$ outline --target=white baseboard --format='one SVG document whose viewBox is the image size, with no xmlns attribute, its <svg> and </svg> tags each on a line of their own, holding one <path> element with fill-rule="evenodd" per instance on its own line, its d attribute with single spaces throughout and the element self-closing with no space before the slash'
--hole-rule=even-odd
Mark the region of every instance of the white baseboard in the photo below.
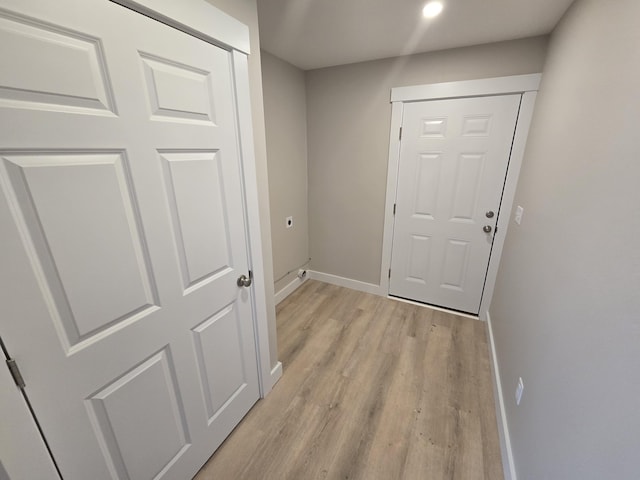
<svg viewBox="0 0 640 480">
<path fill-rule="evenodd" d="M 491 353 L 491 361 L 494 384 L 495 405 L 498 422 L 498 428 L 501 446 L 501 451 L 504 475 L 506 480 L 517 480 L 513 455 L 510 438 L 507 420 L 503 393 L 493 333 L 491 319 L 489 311 L 486 311 L 486 319 L 488 328 L 490 349 Z"/>
<path fill-rule="evenodd" d="M 352 289 L 355 290 L 382 296 L 386 296 L 386 293 L 383 293 L 380 286 L 373 284 L 334 275 L 315 271 L 308 271 L 309 278 L 331 284 Z"/>
<path fill-rule="evenodd" d="M 272 388 L 271 386 L 272 389 L 282 376 L 283 372 L 283 368 L 282 364 L 279 360 L 276 365 L 271 371 L 271 382 Z"/>
<path fill-rule="evenodd" d="M 309 272 L 307 272 L 307 276 L 302 280 L 297 277 L 295 278 L 288 284 L 276 293 L 274 297 L 276 306 L 280 303 L 291 294 L 305 282 L 309 277 Z"/>
</svg>

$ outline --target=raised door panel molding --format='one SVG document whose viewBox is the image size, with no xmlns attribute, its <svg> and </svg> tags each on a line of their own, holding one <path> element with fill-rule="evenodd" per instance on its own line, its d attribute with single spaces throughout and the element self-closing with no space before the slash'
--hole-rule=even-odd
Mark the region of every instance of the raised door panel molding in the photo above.
<svg viewBox="0 0 640 480">
<path fill-rule="evenodd" d="M 456 171 L 453 192 L 452 207 L 449 218 L 453 221 L 473 224 L 475 215 L 478 207 L 478 194 L 484 170 L 485 155 L 482 153 L 463 153 L 457 158 Z"/>
<path fill-rule="evenodd" d="M 445 251 L 445 260 L 443 263 L 443 269 L 441 279 L 441 286 L 447 288 L 459 291 L 464 291 L 464 282 L 468 266 L 470 242 L 453 239 L 449 239 L 446 244 Z"/>
<path fill-rule="evenodd" d="M 430 262 L 429 258 L 431 251 L 431 238 L 423 235 L 412 235 L 410 241 L 410 247 L 407 256 L 407 280 L 413 282 L 424 285 L 428 282 L 428 266 Z"/>
<path fill-rule="evenodd" d="M 206 401 L 209 424 L 214 421 L 221 408 L 235 397 L 247 383 L 245 369 L 250 367 L 244 364 L 242 353 L 243 345 L 237 309 L 233 305 L 229 305 L 197 326 L 192 330 L 194 338 L 195 348 L 198 358 L 201 385 Z"/>
<path fill-rule="evenodd" d="M 211 80 L 211 73 L 197 68 L 184 65 L 147 54 L 140 53 L 144 68 L 147 91 L 152 120 L 177 121 L 215 125 L 215 107 L 213 99 L 213 88 Z"/>
<path fill-rule="evenodd" d="M 423 138 L 444 138 L 446 133 L 447 125 L 447 117 L 440 117 L 438 118 L 424 118 L 422 121 L 422 132 L 420 136 Z"/>
<path fill-rule="evenodd" d="M 25 108 L 66 112 L 89 113 L 96 115 L 113 115 L 115 111 L 113 96 L 105 67 L 105 62 L 100 41 L 85 34 L 43 24 L 31 19 L 6 12 L 0 10 L 0 57 L 4 59 L 0 72 L 0 106 L 18 108 Z"/>
<path fill-rule="evenodd" d="M 462 127 L 462 136 L 481 137 L 488 137 L 490 133 L 492 115 L 470 115 L 464 117 Z"/>
<path fill-rule="evenodd" d="M 32 265 L 38 275 L 42 292 L 49 301 L 50 312 L 67 353 L 72 353 L 108 334 L 143 317 L 159 308 L 157 289 L 153 278 L 134 193 L 131 187 L 125 152 L 55 152 L 51 153 L 8 153 L 1 156 L 0 180 L 13 208 L 14 217 L 29 248 Z"/>
<path fill-rule="evenodd" d="M 413 215 L 422 217 L 425 219 L 434 219 L 436 214 L 439 185 L 440 172 L 442 161 L 442 155 L 439 153 L 421 153 L 417 162 L 417 170 L 415 178 L 414 195 L 414 204 Z"/>
<path fill-rule="evenodd" d="M 112 472 L 117 472 L 117 479 L 157 478 L 189 448 L 190 442 L 183 409 L 178 394 L 171 356 L 169 349 L 165 348 L 144 361 L 87 399 L 89 413 L 92 418 L 97 437 L 101 439 L 106 460 Z"/>
<path fill-rule="evenodd" d="M 160 152 L 164 169 L 174 232 L 185 293 L 185 295 L 231 270 L 232 262 L 228 220 L 225 214 L 224 179 L 222 169 L 220 152 Z"/>
</svg>

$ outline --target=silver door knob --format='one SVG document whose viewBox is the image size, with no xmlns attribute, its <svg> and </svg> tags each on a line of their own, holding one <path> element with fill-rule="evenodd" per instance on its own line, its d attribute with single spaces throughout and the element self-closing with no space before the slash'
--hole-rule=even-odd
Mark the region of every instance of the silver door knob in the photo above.
<svg viewBox="0 0 640 480">
<path fill-rule="evenodd" d="M 238 287 L 249 287 L 252 283 L 252 274 L 250 270 L 249 275 L 249 277 L 245 276 L 244 274 L 240 276 L 237 280 L 237 283 Z"/>
<path fill-rule="evenodd" d="M 490 233 L 492 231 L 492 227 L 490 225 L 486 225 L 483 227 L 483 231 L 486 233 Z"/>
<path fill-rule="evenodd" d="M 492 211 L 487 211 L 486 213 L 486 217 L 489 218 L 493 218 L 494 214 L 494 212 Z"/>
</svg>

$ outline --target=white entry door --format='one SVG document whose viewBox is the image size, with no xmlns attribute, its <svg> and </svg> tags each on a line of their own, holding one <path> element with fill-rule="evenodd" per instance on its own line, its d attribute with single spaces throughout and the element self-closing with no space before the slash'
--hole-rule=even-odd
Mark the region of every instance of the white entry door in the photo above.
<svg viewBox="0 0 640 480">
<path fill-rule="evenodd" d="M 438 100 L 410 103 L 404 105 L 391 266 L 389 294 L 455 310 L 478 314 L 509 160 L 521 95 L 497 96 Z"/>
<path fill-rule="evenodd" d="M 59 1 L 4 0 L 0 16 L 0 145 L 0 275 L 1 335 L 11 355 L 16 358 L 26 382 L 26 392 L 64 480 L 163 479 L 171 480 L 191 478 L 259 397 L 250 288 L 237 286 L 238 276 L 249 275 L 231 53 L 105 0 Z"/>
</svg>

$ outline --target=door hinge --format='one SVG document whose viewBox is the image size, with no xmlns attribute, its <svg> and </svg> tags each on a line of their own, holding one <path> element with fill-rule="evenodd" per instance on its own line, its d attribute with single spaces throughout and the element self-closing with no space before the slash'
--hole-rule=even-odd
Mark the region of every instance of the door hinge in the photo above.
<svg viewBox="0 0 640 480">
<path fill-rule="evenodd" d="M 7 365 L 16 384 L 20 389 L 24 389 L 26 385 L 22 375 L 15 360 L 15 359 L 10 358 L 6 360 Z"/>
<path fill-rule="evenodd" d="M 399 140 L 401 140 L 402 136 L 402 125 L 399 129 Z"/>
<path fill-rule="evenodd" d="M 388 273 L 388 277 L 390 280 L 391 276 L 391 269 L 389 269 Z"/>
<path fill-rule="evenodd" d="M 396 205 L 394 202 L 393 209 L 393 215 L 397 214 L 396 213 Z"/>
</svg>

